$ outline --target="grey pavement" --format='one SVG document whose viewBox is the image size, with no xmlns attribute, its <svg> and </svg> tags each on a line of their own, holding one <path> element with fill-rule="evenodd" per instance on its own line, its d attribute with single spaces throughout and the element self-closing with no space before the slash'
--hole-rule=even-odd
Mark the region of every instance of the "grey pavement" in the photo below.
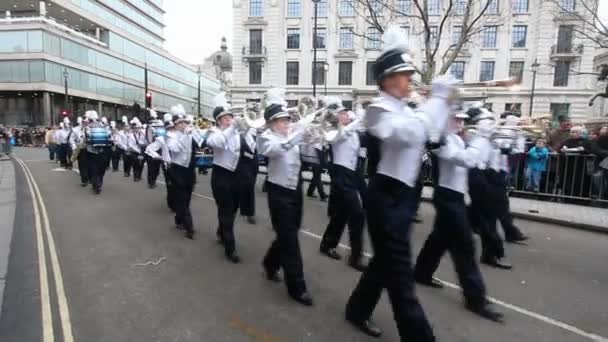
<svg viewBox="0 0 608 342">
<path fill-rule="evenodd" d="M 312 308 L 304 308 L 288 299 L 283 284 L 273 284 L 263 279 L 260 262 L 273 237 L 265 195 L 258 190 L 256 195 L 258 225 L 250 225 L 238 218 L 236 223 L 237 245 L 244 262 L 238 265 L 228 264 L 215 240 L 216 213 L 207 176 L 200 176 L 192 203 L 197 239 L 190 241 L 172 227 L 172 218 L 166 206 L 164 188 L 148 189 L 144 183 L 135 183 L 118 173 L 108 173 L 102 195 L 93 197 L 89 189 L 80 188 L 76 173 L 52 171 L 56 166 L 44 160 L 45 152 L 30 149 L 17 151 L 27 162 L 39 186 L 50 216 L 51 226 L 56 242 L 76 341 L 375 341 L 357 332 L 343 320 L 344 305 L 360 274 L 341 263 L 318 254 L 319 238 L 327 224 L 326 203 L 306 199 L 301 239 L 306 279 L 317 304 Z M 460 292 L 451 289 L 437 290 L 417 287 L 417 293 L 440 341 L 507 341 L 518 342 L 541 341 L 591 341 L 584 331 L 607 337 L 608 275 L 605 265 L 608 235 L 523 220 L 516 220 L 531 238 L 529 246 L 506 245 L 507 253 L 516 267 L 511 271 L 501 271 L 481 266 L 490 295 L 505 303 L 496 307 L 506 314 L 506 324 L 500 325 L 483 320 L 463 310 Z M 399 342 L 386 294 L 374 312 L 374 319 L 386 331 L 381 341 Z M 412 235 L 413 250 L 416 255 L 430 230 L 434 215 L 432 206 L 423 203 L 420 213 L 424 223 L 416 225 Z M 10 318 L 5 314 L 0 321 L 0 340 L 25 342 L 36 341 L 26 330 L 38 325 L 21 326 L 2 323 Z M 14 272 L 15 278 L 7 277 L 7 290 L 17 296 L 30 291 L 21 281 L 21 274 Z M 36 306 L 36 301 L 26 305 L 22 301 L 12 301 L 4 313 L 27 318 L 23 311 Z M 452 266 L 446 256 L 437 274 L 442 280 L 457 283 Z M 14 243 L 19 243 L 18 251 L 27 251 L 31 235 L 20 236 L 21 229 L 15 232 Z M 35 265 L 23 263 L 21 273 L 30 274 Z M 143 266 L 147 261 L 160 262 Z"/>
<path fill-rule="evenodd" d="M 0 162 L 0 316 L 4 295 L 4 290 L 10 251 L 11 239 L 13 231 L 16 205 L 16 194 L 15 189 L 16 185 L 15 176 L 15 172 L 12 161 L 8 160 L 4 160 Z"/>
</svg>

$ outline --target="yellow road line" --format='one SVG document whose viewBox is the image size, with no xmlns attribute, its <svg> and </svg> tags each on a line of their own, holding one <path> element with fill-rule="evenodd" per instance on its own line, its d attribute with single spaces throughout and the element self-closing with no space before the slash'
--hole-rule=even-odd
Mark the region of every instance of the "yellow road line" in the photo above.
<svg viewBox="0 0 608 342">
<path fill-rule="evenodd" d="M 42 342 L 54 342 L 54 332 L 52 320 L 52 315 L 50 301 L 48 281 L 48 276 L 46 264 L 46 258 L 42 233 L 40 215 L 38 204 L 35 193 L 32 186 L 32 182 L 25 170 L 25 165 L 20 159 L 15 157 L 15 159 L 22 169 L 24 173 L 32 199 L 32 203 L 34 212 L 38 259 L 40 290 L 41 311 L 42 325 Z"/>
</svg>

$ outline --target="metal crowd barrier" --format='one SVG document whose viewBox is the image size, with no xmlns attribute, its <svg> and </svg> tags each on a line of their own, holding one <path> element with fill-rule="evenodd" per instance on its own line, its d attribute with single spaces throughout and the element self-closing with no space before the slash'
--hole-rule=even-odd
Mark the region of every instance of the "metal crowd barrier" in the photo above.
<svg viewBox="0 0 608 342">
<path fill-rule="evenodd" d="M 5 160 L 9 159 L 9 156 L 12 152 L 12 145 L 8 142 L 0 142 L 0 160 Z"/>
</svg>

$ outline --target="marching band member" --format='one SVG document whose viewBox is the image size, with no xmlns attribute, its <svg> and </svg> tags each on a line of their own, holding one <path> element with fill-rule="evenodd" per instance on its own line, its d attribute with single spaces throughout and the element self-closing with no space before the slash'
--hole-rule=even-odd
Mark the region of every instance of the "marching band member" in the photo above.
<svg viewBox="0 0 608 342">
<path fill-rule="evenodd" d="M 256 129 L 250 128 L 241 135 L 241 155 L 235 171 L 239 184 L 239 203 L 238 205 L 241 216 L 244 216 L 249 224 L 255 224 L 255 188 L 259 166 L 259 163 L 256 154 Z"/>
<path fill-rule="evenodd" d="M 415 69 L 412 63 L 407 42 L 403 40 L 399 28 L 393 27 L 385 32 L 383 52 L 375 62 L 374 73 L 379 86 L 380 95 L 368 108 L 364 118 L 370 139 L 368 154 L 370 175 L 367 211 L 369 233 L 375 253 L 348 301 L 346 308 L 346 319 L 363 332 L 371 336 L 378 337 L 383 333 L 369 320 L 384 288 L 387 289 L 401 340 L 421 342 L 435 341 L 434 333 L 414 292 L 414 280 L 411 262 L 410 235 L 416 200 L 414 188 L 420 168 L 422 155 L 428 142 L 437 143 L 446 127 L 449 113 L 449 100 L 453 94 L 455 80 L 445 77 L 434 80 L 432 84 L 432 94 L 418 112 L 414 112 L 402 102 L 410 95 L 410 86 Z"/>
<path fill-rule="evenodd" d="M 71 149 L 69 143 L 70 136 L 71 132 L 71 125 L 69 120 L 66 116 L 60 124 L 60 128 L 57 132 L 56 137 L 56 141 L 58 145 L 59 154 L 61 166 L 67 169 L 70 169 L 72 165 L 71 158 Z"/>
<path fill-rule="evenodd" d="M 210 133 L 205 144 L 213 149 L 213 168 L 211 178 L 211 186 L 217 207 L 218 223 L 217 233 L 218 241 L 224 245 L 226 258 L 233 263 L 241 262 L 236 250 L 234 227 L 234 222 L 239 203 L 239 182 L 236 170 L 243 153 L 245 142 L 237 129 L 237 125 L 224 94 L 222 93 L 214 97 L 215 107 L 213 114 L 216 126 L 210 129 Z"/>
<path fill-rule="evenodd" d="M 133 180 L 136 182 L 140 182 L 142 173 L 144 164 L 143 151 L 146 145 L 145 140 L 145 135 L 143 132 L 143 127 L 140 121 L 136 116 L 130 121 L 131 127 L 131 131 L 127 135 L 127 154 L 130 161 L 130 164 L 133 168 Z"/>
<path fill-rule="evenodd" d="M 116 173 L 119 169 L 119 165 L 121 157 L 121 150 L 118 146 L 117 142 L 119 135 L 120 131 L 117 127 L 116 121 L 110 121 L 111 136 L 110 137 L 112 145 L 111 152 L 111 157 L 112 171 Z"/>
<path fill-rule="evenodd" d="M 110 169 L 111 165 L 112 150 L 111 147 L 111 138 L 110 140 L 110 144 L 109 148 L 104 149 L 105 156 L 106 162 L 106 171 Z M 109 130 L 110 134 L 110 139 L 111 137 L 111 127 L 109 122 L 107 118 L 104 116 L 100 120 L 103 125 Z"/>
<path fill-rule="evenodd" d="M 486 120 L 478 125 L 477 136 L 470 141 L 467 148 L 461 136 L 464 126 L 464 119 L 469 117 L 463 113 L 452 117 L 449 126 L 450 133 L 446 135 L 446 143 L 437 150 L 432 151 L 437 155 L 439 175 L 438 183 L 434 190 L 433 201 L 436 212 L 434 227 L 418 256 L 415 267 L 415 278 L 417 283 L 435 288 L 444 287 L 433 275 L 437 269 L 444 252 L 449 251 L 452 260 L 465 298 L 465 304 L 467 309 L 483 317 L 498 322 L 502 321 L 502 315 L 491 308 L 486 297 L 486 290 L 482 275 L 475 259 L 475 246 L 472 231 L 468 223 L 464 197 L 467 191 L 467 176 L 468 170 L 476 165 L 484 151 L 488 151 L 491 147 L 488 139 L 493 132 L 493 124 L 490 120 Z"/>
<path fill-rule="evenodd" d="M 131 161 L 128 155 L 128 138 L 130 134 L 128 117 L 123 116 L 121 120 L 121 129 L 117 133 L 117 135 L 115 139 L 115 143 L 117 147 L 117 150 L 121 157 L 123 161 L 123 167 L 124 177 L 130 177 L 131 167 Z"/>
<path fill-rule="evenodd" d="M 175 129 L 168 132 L 166 136 L 166 143 L 170 154 L 171 160 L 167 170 L 167 182 L 171 184 L 172 189 L 171 204 L 175 212 L 175 220 L 176 228 L 185 230 L 185 237 L 193 240 L 195 232 L 190 207 L 191 198 L 196 180 L 194 159 L 197 143 L 194 139 L 187 131 L 188 124 L 183 106 L 177 105 L 170 110 L 173 113 L 172 122 Z"/>
<path fill-rule="evenodd" d="M 301 120 L 294 127 L 290 127 L 290 114 L 285 111 L 285 102 L 281 95 L 279 90 L 272 89 L 267 92 L 267 106 L 264 112 L 264 117 L 269 127 L 259 136 L 257 141 L 258 151 L 264 156 L 268 158 L 268 175 L 267 186 L 269 207 L 273 230 L 276 234 L 276 238 L 272 243 L 263 260 L 263 266 L 268 279 L 276 282 L 280 281 L 279 269 L 283 268 L 288 293 L 295 301 L 308 306 L 313 305 L 313 300 L 307 289 L 304 277 L 302 259 L 298 235 L 301 223 L 303 203 L 301 177 L 301 164 L 299 146 L 302 141 L 305 130 L 305 119 Z"/>
<path fill-rule="evenodd" d="M 166 198 L 167 204 L 170 210 L 174 213 L 176 212 L 174 201 L 174 187 L 172 182 L 168 174 L 168 167 L 171 162 L 171 156 L 168 150 L 167 142 L 169 135 L 174 134 L 175 130 L 172 119 L 173 119 L 173 115 L 170 113 L 166 113 L 163 117 L 164 124 L 166 129 L 166 133 L 164 138 L 162 140 L 167 150 L 166 153 L 168 158 L 162 165 L 163 176 L 164 176 L 167 193 Z M 176 224 L 176 228 L 181 228 L 181 224 Z M 151 149 L 155 148 L 153 146 Z"/>
<path fill-rule="evenodd" d="M 81 186 L 86 187 L 89 183 L 89 176 L 88 171 L 86 147 L 85 136 L 86 126 L 88 123 L 88 119 L 85 114 L 85 120 L 81 117 L 77 117 L 77 126 L 74 127 L 70 136 L 71 141 L 70 142 L 71 147 L 74 153 L 78 153 L 77 158 L 79 173 L 81 181 Z"/>
<path fill-rule="evenodd" d="M 351 253 L 348 264 L 358 271 L 364 271 L 366 267 L 362 261 L 363 255 L 363 233 L 365 217 L 363 210 L 360 191 L 363 180 L 357 170 L 359 156 L 360 142 L 358 129 L 361 123 L 359 119 L 351 121 L 347 110 L 340 99 L 329 96 L 326 100 L 327 111 L 336 116 L 341 126 L 335 139 L 331 144 L 332 162 L 330 167 L 331 185 L 331 200 L 333 207 L 330 213 L 330 219 L 320 245 L 320 252 L 338 261 L 342 257 L 336 250 L 345 227 L 348 222 Z"/>
<path fill-rule="evenodd" d="M 102 188 L 103 180 L 107 166 L 107 151 L 110 146 L 110 128 L 99 120 L 97 112 L 93 110 L 89 110 L 86 115 L 89 121 L 88 125 L 85 129 L 87 161 L 89 173 L 89 178 L 94 194 L 99 194 Z"/>
<path fill-rule="evenodd" d="M 156 182 L 159 175 L 162 162 L 162 160 L 155 158 L 153 158 L 146 152 L 145 157 L 147 165 L 147 178 L 148 186 L 152 189 L 156 187 Z M 163 137 L 166 132 L 163 121 L 159 120 L 156 112 L 153 108 L 150 111 L 151 120 L 149 121 L 148 128 L 154 132 L 154 141 L 148 141 L 148 145 L 149 144 L 152 144 L 157 141 L 157 138 Z M 157 152 L 160 148 L 156 143 L 153 148 L 156 148 Z M 148 151 L 149 146 L 144 150 Z"/>
</svg>

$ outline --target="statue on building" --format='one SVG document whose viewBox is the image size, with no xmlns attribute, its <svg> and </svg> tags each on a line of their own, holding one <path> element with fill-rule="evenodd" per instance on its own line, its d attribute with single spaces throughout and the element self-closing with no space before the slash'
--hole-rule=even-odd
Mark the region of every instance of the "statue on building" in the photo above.
<svg viewBox="0 0 608 342">
<path fill-rule="evenodd" d="M 220 50 L 215 52 L 207 58 L 206 58 L 202 67 L 203 72 L 217 79 L 221 85 L 221 90 L 229 94 L 232 84 L 232 57 L 228 50 L 226 37 L 222 37 Z"/>
</svg>

